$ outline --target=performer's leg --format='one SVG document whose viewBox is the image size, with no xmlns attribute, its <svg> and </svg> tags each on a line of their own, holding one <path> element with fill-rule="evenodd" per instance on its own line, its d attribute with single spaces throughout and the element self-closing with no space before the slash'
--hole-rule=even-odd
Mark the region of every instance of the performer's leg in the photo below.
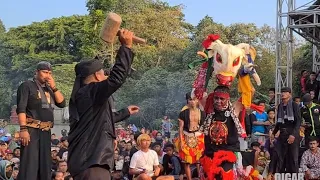
<svg viewBox="0 0 320 180">
<path fill-rule="evenodd" d="M 191 180 L 192 178 L 190 166 L 190 164 L 186 163 L 184 163 L 184 167 L 187 178 L 187 180 Z"/>
<path fill-rule="evenodd" d="M 46 179 L 50 180 L 51 178 L 51 170 L 52 166 L 51 153 L 51 132 L 49 131 L 42 131 L 39 133 L 40 137 L 39 135 L 40 157 L 39 161 L 40 166 L 39 169 L 40 179 L 42 180 L 46 180 Z"/>
<path fill-rule="evenodd" d="M 21 147 L 20 167 L 18 176 L 18 180 L 37 180 L 39 179 L 38 175 L 39 169 L 39 129 L 29 128 L 28 127 L 28 131 L 30 135 L 30 141 L 28 145 L 26 146 L 21 146 Z"/>
<path fill-rule="evenodd" d="M 288 151 L 288 145 L 287 141 L 286 141 L 280 140 L 282 141 L 277 141 L 276 148 L 277 149 L 275 149 L 278 155 L 278 158 L 276 168 L 276 172 L 274 173 L 283 173 L 285 172 L 286 160 L 286 155 Z"/>
<path fill-rule="evenodd" d="M 288 156 L 287 154 L 288 160 L 286 166 L 287 169 L 286 172 L 293 173 L 298 173 L 299 171 L 298 157 L 299 155 L 299 143 L 298 139 L 296 140 L 295 140 L 293 144 L 289 145 L 288 152 Z"/>
<path fill-rule="evenodd" d="M 89 168 L 77 175 L 72 179 L 76 180 L 111 180 L 111 175 L 109 170 L 102 167 L 92 167 L 90 168 Z"/>
<path fill-rule="evenodd" d="M 200 164 L 198 163 L 196 164 L 197 172 L 197 176 L 200 177 Z"/>
</svg>

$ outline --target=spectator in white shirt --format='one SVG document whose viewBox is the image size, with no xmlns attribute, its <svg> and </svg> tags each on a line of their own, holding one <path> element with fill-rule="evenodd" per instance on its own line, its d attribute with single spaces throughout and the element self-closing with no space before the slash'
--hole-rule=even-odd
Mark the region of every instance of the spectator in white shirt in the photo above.
<svg viewBox="0 0 320 180">
<path fill-rule="evenodd" d="M 141 134 L 138 138 L 137 140 L 137 144 L 140 148 L 140 150 L 135 153 L 134 154 L 131 159 L 130 164 L 130 168 L 129 173 L 133 175 L 138 180 L 174 180 L 173 176 L 159 176 L 160 172 L 158 156 L 156 152 L 154 150 L 150 150 L 149 148 L 151 143 L 151 139 L 149 135 L 145 134 Z"/>
</svg>

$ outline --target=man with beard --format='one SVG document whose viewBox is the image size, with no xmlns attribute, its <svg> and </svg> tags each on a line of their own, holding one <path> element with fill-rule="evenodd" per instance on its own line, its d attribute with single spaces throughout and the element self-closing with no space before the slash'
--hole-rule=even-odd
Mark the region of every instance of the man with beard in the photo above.
<svg viewBox="0 0 320 180">
<path fill-rule="evenodd" d="M 278 106 L 277 111 L 278 109 L 277 116 L 277 122 L 274 130 L 271 137 L 272 141 L 274 139 L 274 135 L 280 130 L 280 134 L 277 142 L 275 145 L 275 152 L 278 158 L 278 161 L 276 169 L 276 173 L 298 173 L 299 167 L 298 163 L 299 147 L 300 140 L 299 137 L 301 121 L 301 116 L 300 112 L 299 105 L 293 102 L 291 95 L 291 88 L 285 87 L 281 89 L 281 102 Z"/>
<path fill-rule="evenodd" d="M 19 180 L 32 179 L 36 179 L 47 180 L 51 179 L 51 160 L 50 156 L 51 140 L 51 128 L 53 127 L 54 117 L 54 106 L 61 108 L 65 107 L 65 101 L 63 95 L 56 86 L 55 81 L 52 75 L 52 67 L 50 63 L 44 61 L 37 64 L 37 68 L 33 80 L 27 80 L 20 85 L 17 91 L 17 108 L 16 110 L 18 115 L 20 130 L 19 136 L 21 141 L 21 148 L 20 169 L 18 177 Z"/>
<path fill-rule="evenodd" d="M 0 163 L 0 179 L 3 180 L 13 180 L 12 176 L 14 164 L 7 160 L 1 160 Z"/>
<path fill-rule="evenodd" d="M 236 126 L 240 126 L 240 124 L 234 122 L 239 122 L 230 101 L 229 88 L 224 86 L 219 86 L 215 88 L 214 92 L 209 95 L 206 101 L 205 109 L 207 116 L 203 126 L 201 129 L 204 131 L 205 137 L 205 146 L 204 157 L 200 159 L 204 171 L 209 180 L 214 180 L 231 179 L 235 179 L 235 174 L 233 171 L 233 167 L 237 160 L 235 153 L 240 151 L 240 146 L 238 138 L 239 133 Z"/>
<path fill-rule="evenodd" d="M 200 127 L 203 122 L 205 118 L 205 113 L 199 109 L 198 104 L 198 100 L 191 97 L 191 93 L 187 93 L 186 96 L 187 104 L 179 114 L 179 143 L 180 141 L 179 155 L 184 163 L 184 167 L 186 175 L 188 180 L 191 180 L 191 174 L 190 165 L 198 162 L 204 150 L 204 134 L 199 131 Z M 199 167 L 197 167 L 198 173 L 199 175 Z"/>
</svg>

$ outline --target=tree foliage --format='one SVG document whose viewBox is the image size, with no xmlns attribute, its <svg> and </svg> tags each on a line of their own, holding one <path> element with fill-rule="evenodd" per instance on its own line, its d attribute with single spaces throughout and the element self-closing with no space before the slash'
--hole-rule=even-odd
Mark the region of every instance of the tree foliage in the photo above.
<svg viewBox="0 0 320 180">
<path fill-rule="evenodd" d="M 0 20 L 0 34 L 6 33 L 5 32 L 6 30 L 4 25 L 1 19 Z"/>
</svg>

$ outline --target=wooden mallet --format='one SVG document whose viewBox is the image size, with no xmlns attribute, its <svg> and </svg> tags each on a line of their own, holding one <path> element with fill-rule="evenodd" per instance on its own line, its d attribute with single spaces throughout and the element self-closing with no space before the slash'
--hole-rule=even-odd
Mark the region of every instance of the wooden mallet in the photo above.
<svg viewBox="0 0 320 180">
<path fill-rule="evenodd" d="M 113 43 L 116 36 L 120 35 L 119 34 L 120 25 L 121 25 L 122 21 L 121 17 L 118 14 L 114 13 L 109 13 L 105 20 L 105 22 L 101 30 L 100 34 L 100 38 L 106 42 L 111 43 Z M 133 42 L 142 44 L 146 43 L 146 40 L 135 36 L 133 36 Z"/>
</svg>

